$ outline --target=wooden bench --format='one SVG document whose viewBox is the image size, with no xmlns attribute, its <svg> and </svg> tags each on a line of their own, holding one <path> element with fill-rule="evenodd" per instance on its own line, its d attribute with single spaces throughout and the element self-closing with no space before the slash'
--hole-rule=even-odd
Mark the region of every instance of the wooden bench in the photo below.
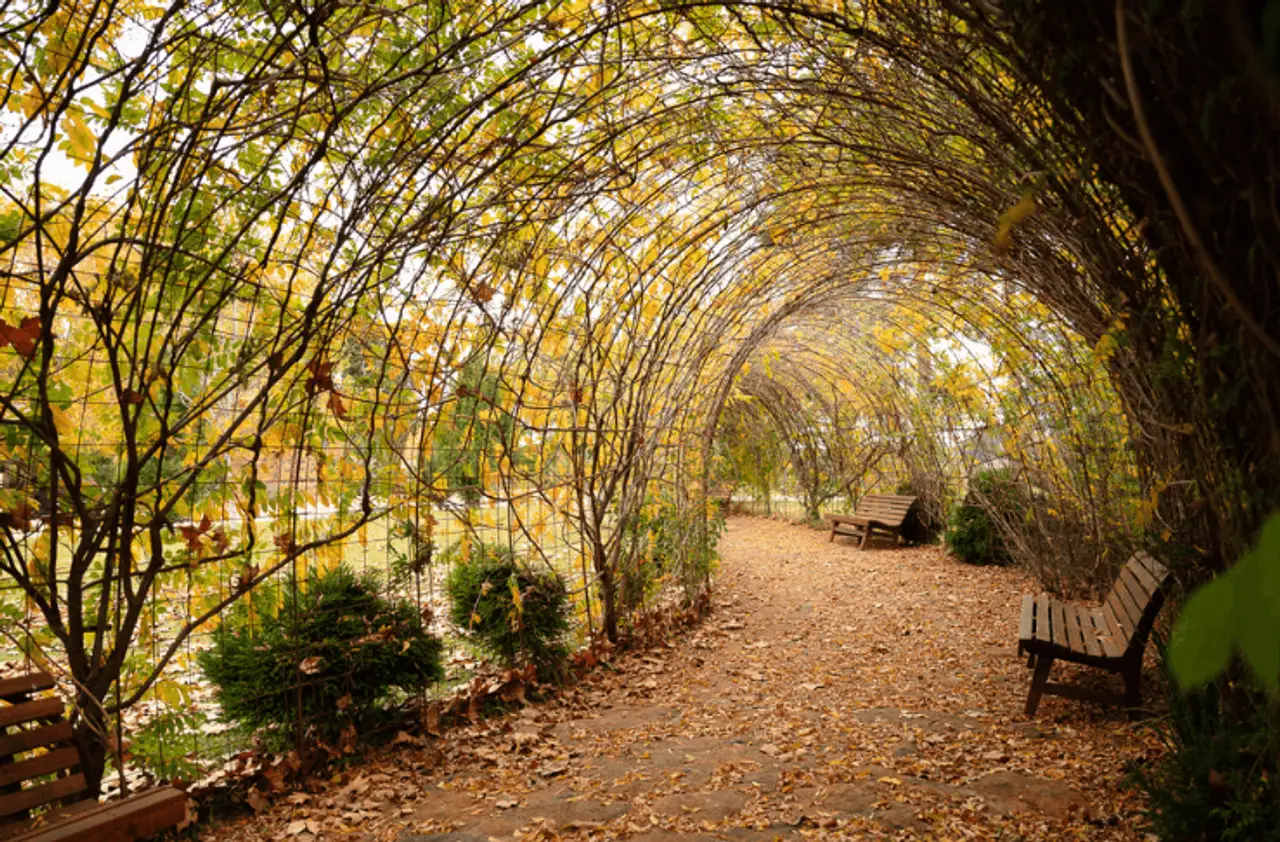
<svg viewBox="0 0 1280 842">
<path fill-rule="evenodd" d="M 63 717 L 64 703 L 58 697 L 39 695 L 55 686 L 52 677 L 44 672 L 0 680 L 0 840 L 8 842 L 137 842 L 182 822 L 186 815 L 186 795 L 173 787 L 153 788 L 125 799 L 103 803 L 87 797 L 85 777 L 79 771 L 79 754 L 72 742 L 72 725 Z M 36 808 L 46 808 L 40 816 L 31 815 Z"/>
<path fill-rule="evenodd" d="M 1037 597 L 1024 596 L 1020 615 L 1018 653 L 1029 655 L 1027 667 L 1035 667 L 1025 710 L 1028 715 L 1034 715 L 1043 694 L 1108 703 L 1118 703 L 1133 709 L 1141 704 L 1140 681 L 1144 651 L 1155 619 L 1162 605 L 1169 577 L 1167 569 L 1144 552 L 1138 552 L 1127 561 L 1105 602 L 1098 608 L 1079 607 L 1042 594 Z M 1098 693 L 1081 687 L 1048 683 L 1050 668 L 1055 660 L 1078 663 L 1122 674 L 1124 681 L 1124 695 Z"/>
<path fill-rule="evenodd" d="M 913 496 L 878 494 L 868 494 L 861 498 L 854 513 L 849 515 L 827 515 L 831 527 L 829 543 L 838 535 L 860 538 L 859 548 L 864 549 L 873 533 L 880 533 L 895 540 L 900 538 L 903 522 L 917 498 Z"/>
</svg>

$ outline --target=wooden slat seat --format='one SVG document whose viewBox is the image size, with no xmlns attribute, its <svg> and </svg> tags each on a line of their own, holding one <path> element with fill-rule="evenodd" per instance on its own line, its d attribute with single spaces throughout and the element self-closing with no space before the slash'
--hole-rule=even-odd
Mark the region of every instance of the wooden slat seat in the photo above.
<svg viewBox="0 0 1280 842">
<path fill-rule="evenodd" d="M 1131 708 L 1141 705 L 1140 680 L 1142 659 L 1153 624 L 1162 605 L 1169 577 L 1167 569 L 1145 553 L 1138 552 L 1126 563 L 1106 600 L 1098 608 L 1075 606 L 1044 594 L 1023 597 L 1019 620 L 1018 654 L 1028 656 L 1028 666 L 1035 669 L 1026 705 L 1026 714 L 1034 714 L 1043 694 L 1108 702 L 1119 702 Z M 1122 674 L 1126 690 L 1123 696 L 1100 694 L 1075 686 L 1048 683 L 1048 675 L 1054 660 L 1068 661 Z"/>
<path fill-rule="evenodd" d="M 100 804 L 87 797 L 86 781 L 79 768 L 79 753 L 72 743 L 73 729 L 63 717 L 64 704 L 57 697 L 37 695 L 54 688 L 55 681 L 45 672 L 36 672 L 0 681 L 0 841 L 5 842 L 137 842 L 182 822 L 186 814 L 186 796 L 172 787 L 154 788 L 125 799 Z M 39 816 L 31 815 L 35 810 L 44 810 Z"/>
<path fill-rule="evenodd" d="M 864 548 L 872 534 L 882 534 L 896 541 L 900 538 L 902 526 L 917 498 L 913 496 L 902 495 L 868 494 L 860 499 L 854 513 L 846 515 L 827 515 L 831 527 L 829 541 L 833 541 L 837 534 L 860 538 L 859 548 Z"/>
</svg>

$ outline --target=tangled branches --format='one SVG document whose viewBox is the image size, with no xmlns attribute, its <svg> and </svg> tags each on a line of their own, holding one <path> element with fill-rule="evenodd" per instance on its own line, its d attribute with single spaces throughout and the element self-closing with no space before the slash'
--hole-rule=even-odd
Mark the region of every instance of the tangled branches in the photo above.
<svg viewBox="0 0 1280 842">
<path fill-rule="evenodd" d="M 226 5 L 116 1 L 7 8 L 0 24 L 14 48 L 4 53 L 0 247 L 4 284 L 0 399 L 7 440 L 2 569 L 23 597 L 4 604 L 38 648 L 63 659 L 79 693 L 87 767 L 102 769 L 101 718 L 144 699 L 195 632 L 259 583 L 282 575 L 305 588 L 307 564 L 332 564 L 379 519 L 400 524 L 415 576 L 427 568 L 440 517 L 454 518 L 469 536 L 489 529 L 535 563 L 579 571 L 586 632 L 618 637 L 628 621 L 618 578 L 642 550 L 627 530 L 661 507 L 689 523 L 702 521 L 719 430 L 729 450 L 772 429 L 804 489 L 808 513 L 883 476 L 932 484 L 939 513 L 964 474 L 968 440 L 995 431 L 1043 500 L 1022 535 L 1024 558 L 1068 557 L 1066 567 L 1088 580 L 1129 544 L 1158 539 L 1220 562 L 1264 504 L 1240 466 L 1278 462 L 1225 420 L 1274 418 L 1275 392 L 1220 401 L 1228 318 L 1200 300 L 1205 281 L 1151 246 L 1147 207 L 1119 169 L 1099 170 L 1096 129 L 1029 55 L 1052 21 L 1032 3 L 997 15 L 987 3 L 509 4 Z M 144 669 L 124 669 L 157 589 L 185 582 L 193 598 Z M 1267 331 L 1276 316 L 1250 293 Z M 1157 246 L 1178 237 L 1164 221 Z"/>
</svg>

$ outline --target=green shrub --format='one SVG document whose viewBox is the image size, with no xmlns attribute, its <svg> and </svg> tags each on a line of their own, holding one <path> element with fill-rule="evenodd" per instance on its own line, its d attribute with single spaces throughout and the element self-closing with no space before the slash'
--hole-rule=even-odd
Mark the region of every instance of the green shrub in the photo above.
<svg viewBox="0 0 1280 842">
<path fill-rule="evenodd" d="M 1170 681 L 1169 716 L 1157 724 L 1170 750 L 1150 767 L 1137 769 L 1135 778 L 1149 797 L 1148 815 L 1154 832 L 1163 840 L 1280 840 L 1280 702 L 1248 683 L 1221 679 L 1207 686 L 1184 694 Z"/>
<path fill-rule="evenodd" d="M 412 693 L 443 677 L 441 641 L 423 629 L 420 617 L 412 603 L 380 597 L 375 577 L 359 577 L 343 566 L 312 579 L 304 588 L 286 590 L 279 612 L 270 611 L 271 593 L 253 593 L 253 604 L 242 603 L 213 635 L 213 647 L 198 656 L 206 677 L 216 686 L 217 700 L 226 716 L 250 727 L 290 725 L 296 721 L 300 700 L 303 720 L 315 726 L 322 736 L 331 737 L 356 720 L 371 715 L 394 687 Z"/>
<path fill-rule="evenodd" d="M 962 502 L 954 507 L 945 536 L 945 542 L 952 553 L 963 561 L 973 564 L 998 563 L 1007 561 L 1008 555 L 998 530 L 983 507 L 972 503 Z"/>
<path fill-rule="evenodd" d="M 641 548 L 634 561 L 623 560 L 621 570 L 623 605 L 632 610 L 655 593 L 663 578 L 680 582 L 687 601 L 692 601 L 703 588 L 716 566 L 718 541 L 725 528 L 727 507 L 709 499 L 707 510 L 695 509 L 684 510 L 670 502 L 655 503 L 652 499 L 649 506 L 633 521 L 633 529 Z"/>
<path fill-rule="evenodd" d="M 536 665 L 543 674 L 553 674 L 568 651 L 563 639 L 570 626 L 568 593 L 563 582 L 555 573 L 534 571 L 517 561 L 508 548 L 479 544 L 473 548 L 470 559 L 459 559 L 453 551 L 445 555 L 455 556 L 445 587 L 450 601 L 450 620 L 488 654 L 512 666 L 522 660 Z"/>
<path fill-rule="evenodd" d="M 992 518 L 993 511 L 1003 518 L 1021 517 L 1024 502 L 1020 488 L 1011 478 L 1007 469 L 980 471 L 970 480 L 970 488 L 963 501 L 953 508 L 944 539 L 950 551 L 963 561 L 974 564 L 1005 563 L 1011 558 L 998 525 Z"/>
<path fill-rule="evenodd" d="M 658 543 L 661 515 L 643 510 L 630 521 L 617 565 L 618 601 L 624 612 L 630 613 L 642 609 L 657 593 L 663 580 L 667 561 Z"/>
</svg>

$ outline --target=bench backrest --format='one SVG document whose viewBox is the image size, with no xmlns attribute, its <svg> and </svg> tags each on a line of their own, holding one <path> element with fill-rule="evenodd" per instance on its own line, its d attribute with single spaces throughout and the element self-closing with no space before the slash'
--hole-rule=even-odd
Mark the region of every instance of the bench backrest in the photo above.
<svg viewBox="0 0 1280 842">
<path fill-rule="evenodd" d="M 1103 605 L 1102 612 L 1126 643 L 1126 653 L 1142 652 L 1157 615 L 1162 606 L 1170 575 L 1166 568 L 1146 553 L 1141 551 L 1134 554 L 1125 564 Z"/>
<path fill-rule="evenodd" d="M 63 718 L 64 704 L 57 696 L 39 695 L 55 686 L 54 680 L 46 672 L 35 672 L 27 675 L 0 680 L 0 829 L 8 823 L 25 818 L 29 810 L 57 801 L 73 801 L 85 796 L 86 780 L 79 771 L 79 754 L 72 742 L 72 725 Z"/>
<path fill-rule="evenodd" d="M 866 494 L 859 500 L 855 514 L 859 516 L 873 518 L 878 522 L 891 526 L 900 526 L 917 498 L 915 496 L 880 494 Z"/>
</svg>

